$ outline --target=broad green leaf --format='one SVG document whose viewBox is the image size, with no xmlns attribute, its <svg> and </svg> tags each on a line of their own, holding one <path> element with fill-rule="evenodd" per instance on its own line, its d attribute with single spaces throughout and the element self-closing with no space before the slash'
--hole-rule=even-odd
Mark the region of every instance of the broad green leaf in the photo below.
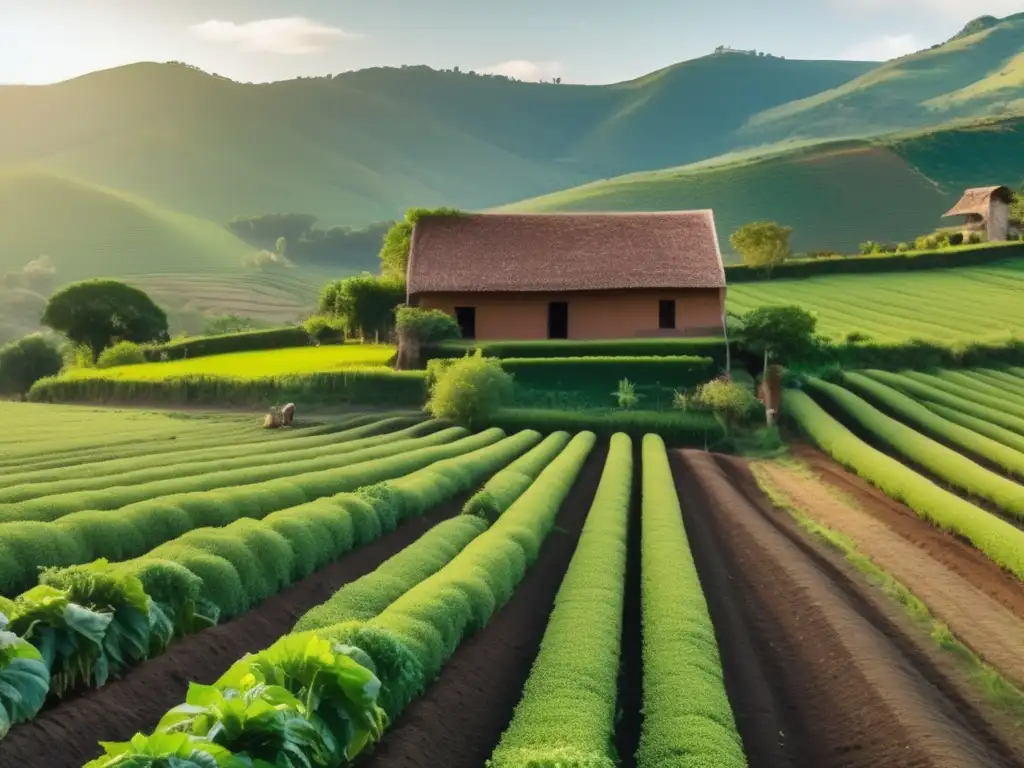
<svg viewBox="0 0 1024 768">
<path fill-rule="evenodd" d="M 42 707 L 49 691 L 50 674 L 37 649 L 8 632 L 0 632 L 0 699 L 0 739 L 4 736 L 13 725 L 33 718 Z"/>
</svg>

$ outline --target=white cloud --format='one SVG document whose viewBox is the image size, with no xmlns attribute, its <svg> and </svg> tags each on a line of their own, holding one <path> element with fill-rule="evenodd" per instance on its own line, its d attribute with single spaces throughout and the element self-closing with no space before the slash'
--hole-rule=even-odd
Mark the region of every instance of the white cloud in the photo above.
<svg viewBox="0 0 1024 768">
<path fill-rule="evenodd" d="M 302 17 L 287 17 L 238 23 L 213 19 L 193 26 L 192 31 L 201 38 L 211 42 L 233 45 L 246 51 L 292 55 L 303 55 L 317 52 L 343 39 L 358 37 L 339 28 L 330 26 Z"/>
<path fill-rule="evenodd" d="M 885 61 L 922 50 L 926 46 L 912 34 L 899 34 L 897 35 L 883 35 L 863 41 L 844 50 L 840 58 L 848 60 L 863 61 Z"/>
<path fill-rule="evenodd" d="M 903 11 L 915 11 L 939 13 L 952 20 L 965 22 L 982 15 L 990 15 L 1001 17 L 1021 12 L 1021 0 L 905 0 L 897 5 L 890 0 L 833 0 L 834 4 L 853 9 L 876 11 L 891 11 L 898 7 Z"/>
<path fill-rule="evenodd" d="M 532 81 L 549 80 L 553 78 L 562 76 L 563 68 L 562 63 L 555 61 L 539 62 L 524 60 L 511 60 L 478 70 L 484 74 L 502 75 L 524 81 Z"/>
</svg>

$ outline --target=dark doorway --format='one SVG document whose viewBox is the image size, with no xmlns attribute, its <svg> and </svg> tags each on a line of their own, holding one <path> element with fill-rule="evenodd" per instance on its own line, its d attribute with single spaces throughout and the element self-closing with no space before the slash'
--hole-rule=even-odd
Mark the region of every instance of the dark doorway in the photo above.
<svg viewBox="0 0 1024 768">
<path fill-rule="evenodd" d="M 475 339 L 475 307 L 455 307 L 455 317 L 460 329 L 463 338 L 470 339 Z"/>
<path fill-rule="evenodd" d="M 659 300 L 659 329 L 667 330 L 676 328 L 676 304 L 675 300 Z"/>
<path fill-rule="evenodd" d="M 568 339 L 568 304 L 565 302 L 551 302 L 549 306 L 548 329 L 548 335 L 550 339 Z"/>
</svg>

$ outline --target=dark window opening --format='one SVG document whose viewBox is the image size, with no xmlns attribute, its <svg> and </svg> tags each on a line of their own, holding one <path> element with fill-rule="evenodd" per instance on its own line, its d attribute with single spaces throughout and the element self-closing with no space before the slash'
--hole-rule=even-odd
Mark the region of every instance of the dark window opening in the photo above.
<svg viewBox="0 0 1024 768">
<path fill-rule="evenodd" d="M 468 339 L 475 339 L 475 307 L 455 307 L 455 317 L 461 333 L 462 337 Z"/>
<path fill-rule="evenodd" d="M 552 302 L 549 304 L 548 331 L 548 337 L 551 339 L 568 339 L 568 304 L 565 302 Z"/>
<path fill-rule="evenodd" d="M 659 300 L 659 329 L 676 329 L 676 304 L 675 300 Z"/>
</svg>

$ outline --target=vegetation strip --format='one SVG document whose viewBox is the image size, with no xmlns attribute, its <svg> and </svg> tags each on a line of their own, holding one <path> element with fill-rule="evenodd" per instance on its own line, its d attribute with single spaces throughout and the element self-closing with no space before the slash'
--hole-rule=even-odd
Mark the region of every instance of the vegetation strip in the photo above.
<svg viewBox="0 0 1024 768">
<path fill-rule="evenodd" d="M 1024 579 L 1024 532 L 1005 521 L 987 512 L 944 489 L 859 439 L 812 400 L 810 396 L 800 390 L 784 390 L 784 407 L 804 432 L 826 453 L 893 498 L 904 503 L 920 516 L 941 528 L 962 536 L 992 560 L 1020 579 Z"/>
<path fill-rule="evenodd" d="M 982 391 L 980 387 L 953 382 L 941 377 L 917 371 L 909 370 L 901 372 L 904 377 L 931 386 L 948 394 L 971 402 L 995 409 L 1019 419 L 1024 419 L 1024 400 L 1019 400 L 1009 393 L 1003 392 L 998 394 Z"/>
<path fill-rule="evenodd" d="M 945 419 L 986 437 L 1006 447 L 1024 455 L 1024 436 L 1000 426 L 987 421 L 935 403 L 924 403 L 928 409 Z"/>
<path fill-rule="evenodd" d="M 620 434 L 613 436 L 604 471 L 579 542 L 557 596 L 542 644 L 512 721 L 488 764 L 498 768 L 522 768 L 545 765 L 584 766 L 613 768 L 619 763 L 614 748 L 615 720 L 623 614 L 628 529 L 633 465 L 631 440 Z"/>
<path fill-rule="evenodd" d="M 177 461 L 174 456 L 165 457 L 161 465 L 127 471 L 119 474 L 108 471 L 85 477 L 15 485 L 0 490 L 0 504 L 7 504 L 71 493 L 94 491 L 113 493 L 119 488 L 188 477 L 226 478 L 224 485 L 234 485 L 227 472 L 234 471 L 250 472 L 261 466 L 274 466 L 273 473 L 282 472 L 294 462 L 334 456 L 380 444 L 407 429 L 409 435 L 416 436 L 424 431 L 424 427 L 418 425 L 419 419 L 397 417 L 381 419 L 375 422 L 325 436 L 281 442 L 277 445 L 260 447 L 259 452 L 243 454 L 235 458 L 222 457 L 213 451 L 187 461 Z M 84 500 L 85 508 L 103 508 Z"/>
<path fill-rule="evenodd" d="M 745 768 L 747 763 L 724 684 L 721 662 L 713 627 L 688 540 L 664 442 L 656 435 L 647 435 L 642 444 L 642 555 L 641 590 L 643 633 L 643 719 L 637 759 L 637 768 L 669 768 L 700 765 Z"/>
<path fill-rule="evenodd" d="M 234 752 L 247 759 L 282 760 L 281 740 L 256 738 L 262 731 L 258 718 L 244 718 L 233 732 L 209 728 L 221 719 L 225 701 L 235 698 L 244 709 L 268 700 L 257 686 L 264 682 L 283 686 L 298 701 L 286 700 L 287 723 L 306 737 L 289 742 L 290 757 L 308 761 L 316 755 L 332 755 L 325 766 L 345 765 L 380 736 L 386 726 L 437 673 L 465 635 L 483 625 L 508 598 L 536 555 L 562 502 L 596 441 L 592 434 L 580 434 L 541 475 L 536 483 L 493 527 L 476 538 L 444 568 L 409 591 L 375 619 L 365 623 L 348 622 L 316 631 L 289 633 L 264 652 L 243 658 L 212 686 L 191 685 L 186 705 L 171 710 L 150 736 L 139 734 L 128 744 L 104 745 L 108 755 L 93 762 L 86 768 L 113 768 L 125 755 L 140 754 L 169 758 L 181 746 L 166 737 L 182 735 L 194 751 L 219 752 L 224 761 Z M 346 677 L 360 681 L 358 687 L 329 685 L 340 665 Z M 310 693 L 312 686 L 322 676 L 327 678 L 327 688 Z M 285 696 L 276 690 L 267 692 L 282 700 Z M 186 717 L 201 711 L 206 717 Z"/>
<path fill-rule="evenodd" d="M 499 440 L 505 434 L 496 429 L 469 437 L 463 428 L 452 428 L 410 442 L 393 454 L 336 468 L 227 489 L 169 496 L 128 505 L 114 514 L 103 511 L 77 512 L 54 522 L 20 522 L 0 524 L 0 595 L 14 595 L 34 585 L 39 567 L 74 565 L 105 557 L 115 561 L 137 557 L 195 528 L 221 527 L 242 518 L 261 519 L 272 512 L 402 475 L 435 462 Z"/>
<path fill-rule="evenodd" d="M 925 469 L 940 479 L 976 498 L 991 502 L 1017 519 L 1024 520 L 1024 487 L 984 468 L 957 452 L 887 416 L 853 393 L 839 386 L 813 378 L 808 380 L 808 386 L 812 391 L 823 394 L 838 406 L 844 414 L 855 422 L 875 439 L 893 449 L 916 465 Z"/>
<path fill-rule="evenodd" d="M 41 497 L 0 507 L 0 523 L 27 521 L 53 521 L 77 512 L 121 509 L 137 503 L 176 495 L 237 488 L 284 478 L 297 478 L 314 472 L 333 469 L 400 453 L 416 445 L 416 441 L 438 431 L 439 423 L 427 421 L 393 433 L 378 434 L 353 440 L 323 451 L 315 451 L 311 457 L 262 465 L 152 481 L 134 485 L 112 485 L 99 490 L 74 491 Z"/>
<path fill-rule="evenodd" d="M 328 500 L 339 505 L 330 513 L 326 508 L 285 510 L 260 521 L 244 521 L 244 528 L 234 524 L 210 537 L 200 530 L 137 560 L 110 565 L 105 561 L 43 573 L 44 584 L 12 601 L 0 600 L 22 638 L 45 647 L 50 642 L 66 651 L 56 657 L 47 656 L 51 692 L 59 696 L 69 690 L 103 686 L 110 674 L 119 675 L 132 665 L 163 652 L 172 638 L 242 612 L 350 551 L 394 530 L 397 526 L 462 493 L 539 441 L 539 432 L 523 432 L 458 457 L 443 460 L 398 479 Z M 426 536 L 451 559 L 459 550 L 446 539 L 454 530 L 450 527 Z M 486 529 L 486 523 L 478 518 L 459 516 L 463 529 Z M 93 617 L 94 633 L 81 620 L 69 621 L 68 616 Z M 226 567 L 219 570 L 209 567 L 220 559 Z"/>
</svg>

